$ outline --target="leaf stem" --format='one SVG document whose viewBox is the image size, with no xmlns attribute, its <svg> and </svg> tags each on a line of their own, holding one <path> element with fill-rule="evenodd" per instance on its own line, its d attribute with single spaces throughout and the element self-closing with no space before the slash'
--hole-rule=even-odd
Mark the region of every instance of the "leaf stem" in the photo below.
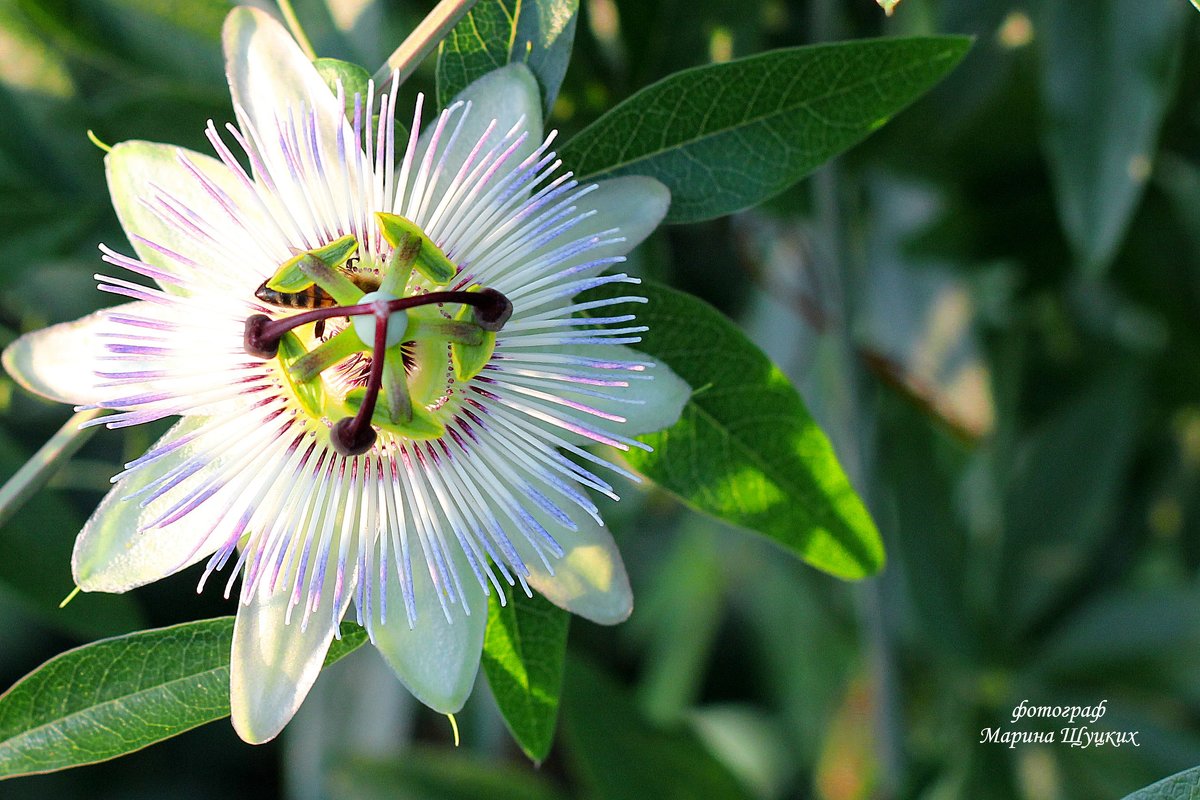
<svg viewBox="0 0 1200 800">
<path fill-rule="evenodd" d="M 277 4 L 291 33 L 306 56 L 311 60 L 315 61 L 317 57 L 315 50 L 303 30 L 293 8 L 290 0 L 277 0 Z"/>
<path fill-rule="evenodd" d="M 419 65 L 450 31 L 473 7 L 478 0 L 442 0 L 417 26 L 392 54 L 372 78 L 381 90 L 398 70 L 398 81 L 403 82 Z"/>
<path fill-rule="evenodd" d="M 80 425 L 100 415 L 100 409 L 88 409 L 74 414 L 0 489 L 0 526 L 4 525 L 13 514 L 22 507 L 85 442 L 90 438 L 95 428 L 80 429 Z"/>
</svg>

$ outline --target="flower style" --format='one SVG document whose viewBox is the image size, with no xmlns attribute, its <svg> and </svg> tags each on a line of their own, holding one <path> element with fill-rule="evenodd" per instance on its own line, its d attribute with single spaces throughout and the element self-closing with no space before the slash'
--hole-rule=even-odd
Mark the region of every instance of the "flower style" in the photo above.
<svg viewBox="0 0 1200 800">
<path fill-rule="evenodd" d="M 125 592 L 208 558 L 200 588 L 214 571 L 230 565 L 225 592 L 241 577 L 231 663 L 231 714 L 238 733 L 250 743 L 271 740 L 291 718 L 313 682 L 349 608 L 401 680 L 428 706 L 448 714 L 462 707 L 478 669 L 489 593 L 509 584 L 539 591 L 559 606 L 603 624 L 626 618 L 632 602 L 623 564 L 587 490 L 617 497 L 599 471 L 625 472 L 581 445 L 642 446 L 630 437 L 672 424 L 690 390 L 666 368 L 625 347 L 643 330 L 626 310 L 641 297 L 577 302 L 575 294 L 600 284 L 637 281 L 606 272 L 660 222 L 670 201 L 665 187 L 650 178 L 624 177 L 584 186 L 562 172 L 542 128 L 539 91 L 526 67 L 513 64 L 479 79 L 423 129 L 419 97 L 407 145 L 396 139 L 396 91 L 349 98 L 331 91 L 285 31 L 269 15 L 243 6 L 229 14 L 224 31 L 228 78 L 239 126 L 207 127 L 217 159 L 161 144 L 126 141 L 105 157 L 110 192 L 136 258 L 101 246 L 105 262 L 156 284 L 101 274 L 99 288 L 133 301 L 19 338 L 4 354 L 4 366 L 23 386 L 52 399 L 116 412 L 96 420 L 113 428 L 182 417 L 147 453 L 127 465 L 76 540 L 74 580 L 85 591 Z"/>
</svg>

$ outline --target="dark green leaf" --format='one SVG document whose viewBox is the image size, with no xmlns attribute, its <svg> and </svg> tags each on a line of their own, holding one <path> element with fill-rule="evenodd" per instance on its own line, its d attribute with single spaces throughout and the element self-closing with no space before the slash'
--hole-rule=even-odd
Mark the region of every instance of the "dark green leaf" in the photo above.
<svg viewBox="0 0 1200 800">
<path fill-rule="evenodd" d="M 564 692 L 564 721 L 570 741 L 570 753 L 582 780 L 592 791 L 592 795 L 603 800 L 682 800 L 702 797 L 706 800 L 743 799 L 751 796 L 727 768 L 705 749 L 693 732 L 683 728 L 666 729 L 653 726 L 644 720 L 626 694 L 607 676 L 584 662 L 572 661 L 568 669 Z"/>
<path fill-rule="evenodd" d="M 51 659 L 0 696 L 0 779 L 53 771 L 97 762 L 123 755 L 229 715 L 229 664 L 234 618 L 222 617 L 106 639 L 71 650 Z M 342 638 L 332 643 L 325 664 L 334 662 L 366 642 L 366 632 L 356 626 L 343 625 Z"/>
<path fill-rule="evenodd" d="M 560 156 L 583 180 L 628 173 L 653 176 L 667 185 L 673 196 L 668 222 L 691 222 L 720 216 L 754 205 L 780 192 L 835 155 L 857 143 L 938 82 L 965 54 L 971 42 L 962 36 L 869 40 L 786 49 L 680 72 L 638 92 L 599 119 L 564 146 Z"/>
<path fill-rule="evenodd" d="M 880 469 L 892 510 L 894 533 L 891 554 L 898 560 L 908 587 L 908 596 L 922 623 L 918 627 L 931 639 L 959 653 L 969 653 L 971 645 L 967 621 L 968 575 L 964 567 L 970 547 L 963 525 L 956 515 L 954 501 L 955 479 L 959 473 L 955 448 L 942 440 L 940 432 L 910 402 L 889 396 L 882 404 L 880 440 L 889 443 L 883 450 Z"/>
<path fill-rule="evenodd" d="M 1190 665 L 1200 658 L 1200 594 L 1193 588 L 1173 588 L 1113 590 L 1099 596 L 1064 620 L 1057 626 L 1037 660 L 1039 666 L 1069 675 L 1092 677 L 1116 666 L 1128 663 L 1138 669 L 1147 653 L 1171 654 Z M 1154 680 L 1166 677 L 1166 670 L 1159 670 Z"/>
<path fill-rule="evenodd" d="M 1200 767 L 1195 767 L 1162 780 L 1126 796 L 1123 800 L 1197 800 L 1200 796 Z"/>
<path fill-rule="evenodd" d="M 852 600 L 859 603 L 864 593 L 857 587 L 832 581 L 789 560 L 778 559 L 769 547 L 750 548 L 726 540 L 722 545 L 722 565 L 727 575 L 734 570 L 740 577 L 726 595 L 738 620 L 746 620 L 738 629 L 742 648 L 757 654 L 756 661 L 764 707 L 778 710 L 778 718 L 787 733 L 781 738 L 797 770 L 813 770 L 823 751 L 828 751 L 830 733 L 846 703 L 847 683 L 855 672 L 858 655 L 856 645 L 862 638 L 849 610 Z"/>
<path fill-rule="evenodd" d="M 535 762 L 540 763 L 550 751 L 556 727 L 570 615 L 535 593 L 532 598 L 516 591 L 505 606 L 501 606 L 496 593 L 489 598 L 489 614 L 481 665 L 507 725 L 524 752 Z"/>
<path fill-rule="evenodd" d="M 880 570 L 885 556 L 876 526 L 844 473 L 831 446 L 785 375 L 721 313 L 700 299 L 645 281 L 638 289 L 650 301 L 637 315 L 650 328 L 636 348 L 664 362 L 695 390 L 677 423 L 668 429 L 638 438 L 652 446 L 654 451 L 631 450 L 626 457 L 636 469 L 699 510 L 766 535 L 816 567 L 842 578 L 860 578 Z M 622 290 L 606 286 L 588 297 L 617 296 Z"/>
<path fill-rule="evenodd" d="M 1000 572 L 1006 606 L 1017 612 L 1010 620 L 1023 624 L 1035 618 L 1086 569 L 1106 534 L 1116 522 L 1123 482 L 1133 456 L 1140 420 L 1137 410 L 1143 406 L 1141 375 L 1133 370 L 1108 374 L 1045 423 L 1027 439 L 1023 456 L 1004 498 L 1006 568 Z"/>
<path fill-rule="evenodd" d="M 677 719 L 700 699 L 722 615 L 726 609 L 723 598 L 730 565 L 718 552 L 718 539 L 709 520 L 692 516 L 690 525 L 679 531 L 669 553 L 664 554 L 653 579 L 638 587 L 637 612 L 622 629 L 623 633 L 635 640 L 643 665 L 638 695 L 639 703 L 647 718 L 657 721 Z"/>
<path fill-rule="evenodd" d="M 1182 40 L 1182 5 L 1177 3 L 1146 3 L 1141 0 L 1095 0 L 1084 8 L 1069 0 L 1047 1 L 1039 29 L 1043 50 L 1042 89 L 1046 114 L 1045 145 L 1055 182 L 1058 208 L 1067 236 L 1084 268 L 1094 275 L 1104 271 L 1115 254 L 1139 199 L 1154 160 L 1159 129 L 1174 87 Z"/>
<path fill-rule="evenodd" d="M 548 113 L 555 100 L 571 55 L 579 2 L 575 0 L 481 0 L 442 42 L 437 67 L 437 88 L 439 105 L 444 107 L 467 85 L 488 72 L 513 62 L 524 62 L 537 78 L 543 97 L 543 107 Z"/>
<path fill-rule="evenodd" d="M 467 756 L 418 747 L 404 751 L 403 757 L 377 761 L 357 760 L 332 768 L 329 787 L 330 796 L 345 800 L 473 800 L 480 797 L 489 800 L 561 800 L 561 796 L 544 780 L 526 770 Z"/>
</svg>

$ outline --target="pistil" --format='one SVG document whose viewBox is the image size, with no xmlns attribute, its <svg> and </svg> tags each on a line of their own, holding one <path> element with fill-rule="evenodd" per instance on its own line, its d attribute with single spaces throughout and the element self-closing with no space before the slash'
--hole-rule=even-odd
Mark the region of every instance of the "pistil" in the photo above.
<svg viewBox="0 0 1200 800">
<path fill-rule="evenodd" d="M 474 310 L 474 322 L 485 331 L 498 332 L 512 315 L 512 304 L 503 293 L 491 288 L 477 292 L 459 291 L 440 291 L 389 300 L 384 303 L 377 301 L 345 306 L 337 306 L 315 309 L 274 321 L 262 313 L 247 317 L 244 339 L 245 350 L 250 354 L 266 360 L 277 355 L 279 342 L 285 333 L 303 325 L 333 318 L 383 313 L 386 321 L 386 314 L 432 304 L 454 303 L 472 306 Z"/>
<path fill-rule="evenodd" d="M 374 413 L 383 378 L 390 311 L 384 307 L 388 305 L 377 300 L 374 304 L 375 327 L 371 366 L 365 393 L 361 406 L 352 418 L 344 418 L 335 423 L 331 431 L 331 444 L 342 456 L 356 456 L 367 452 L 375 443 L 377 435 L 370 421 Z"/>
<path fill-rule="evenodd" d="M 347 316 L 356 322 L 352 329 L 347 329 L 285 367 L 301 384 L 312 381 L 320 372 L 364 346 L 370 344 L 371 362 L 368 376 L 356 413 L 333 424 L 330 433 L 331 446 L 346 457 L 364 454 L 375 444 L 377 433 L 372 421 L 384 383 L 388 384 L 388 417 L 392 424 L 412 422 L 413 411 L 399 345 L 401 337 L 409 337 L 407 310 L 427 305 L 451 303 L 470 308 L 473 321 L 460 319 L 442 324 L 415 325 L 411 331 L 414 338 L 443 336 L 455 346 L 480 346 L 482 338 L 501 330 L 513 312 L 512 302 L 495 288 L 476 291 L 439 291 L 399 298 L 380 293 L 364 296 L 359 303 L 314 309 L 275 321 L 259 313 L 246 319 L 244 342 L 246 352 L 259 358 L 268 359 L 277 356 L 282 339 L 299 326 Z M 373 333 L 359 325 L 369 315 L 373 322 Z"/>
</svg>

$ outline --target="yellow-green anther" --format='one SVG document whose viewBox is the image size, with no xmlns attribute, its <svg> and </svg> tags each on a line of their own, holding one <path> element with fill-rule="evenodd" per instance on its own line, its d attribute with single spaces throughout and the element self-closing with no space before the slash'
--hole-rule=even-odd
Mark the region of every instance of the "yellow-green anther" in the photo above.
<svg viewBox="0 0 1200 800">
<path fill-rule="evenodd" d="M 437 339 L 469 345 L 477 346 L 483 344 L 485 331 L 473 322 L 438 319 L 434 320 L 410 317 L 410 323 L 405 336 L 406 340 L 419 341 L 431 339 Z"/>
<path fill-rule="evenodd" d="M 377 212 L 376 216 L 385 239 L 395 248 L 399 248 L 401 243 L 410 241 L 414 237 L 420 237 L 421 249 L 413 264 L 416 270 L 433 283 L 440 285 L 448 283 L 457 273 L 457 266 L 449 260 L 438 246 L 426 237 L 419 226 L 404 217 L 384 212 Z"/>
<path fill-rule="evenodd" d="M 410 277 L 416 259 L 420 254 L 423 237 L 415 236 L 407 236 L 398 244 L 393 245 L 393 250 L 384 267 L 383 276 L 379 290 L 388 293 L 400 296 Z"/>
<path fill-rule="evenodd" d="M 365 293 L 349 279 L 346 275 L 335 269 L 322 259 L 307 253 L 297 257 L 297 267 L 309 278 L 332 297 L 340 305 L 354 305 Z"/>
<path fill-rule="evenodd" d="M 300 269 L 298 261 L 307 254 L 301 254 L 283 263 L 266 283 L 268 288 L 278 292 L 287 293 L 295 293 L 300 292 L 313 285 L 313 280 Z"/>
<path fill-rule="evenodd" d="M 325 370 L 357 352 L 371 349 L 364 345 L 353 329 L 348 327 L 294 361 L 288 369 L 292 379 L 302 383 L 312 380 Z"/>
<path fill-rule="evenodd" d="M 451 356 L 456 377 L 462 381 L 469 380 L 479 374 L 490 360 L 493 354 L 496 338 L 495 332 L 483 332 L 483 342 L 478 345 L 469 345 L 457 343 L 451 343 Z"/>
<path fill-rule="evenodd" d="M 445 342 L 440 340 L 426 340 L 412 343 L 412 359 L 414 367 L 409 376 L 409 389 L 414 406 L 428 406 L 437 402 L 445 391 L 447 374 L 450 367 L 450 359 L 448 349 Z"/>
<path fill-rule="evenodd" d="M 442 437 L 446 434 L 445 426 L 427 412 L 421 409 L 414 408 L 412 419 L 395 422 L 383 421 L 380 426 L 384 429 L 414 440 L 434 440 Z M 378 411 L 376 417 L 380 416 Z"/>
<path fill-rule="evenodd" d="M 445 427 L 424 409 L 419 407 L 413 407 L 411 419 L 392 422 L 388 411 L 384 410 L 379 403 L 372 416 L 371 423 L 379 429 L 389 431 L 411 439 L 426 440 L 439 438 L 445 434 Z M 355 414 L 361 406 L 367 390 L 360 387 L 349 392 L 345 398 L 346 406 Z"/>
<path fill-rule="evenodd" d="M 298 254 L 284 263 L 267 282 L 267 287 L 275 291 L 287 293 L 296 293 L 304 290 L 316 283 L 341 303 L 351 303 L 362 294 L 355 286 L 356 293 L 345 301 L 340 298 L 319 280 L 314 273 L 331 274 L 342 280 L 347 285 L 353 287 L 353 283 L 335 269 L 342 265 L 358 250 L 358 240 L 353 235 L 345 235 L 324 246 Z M 314 259 L 326 267 L 323 271 L 311 265 Z"/>
<path fill-rule="evenodd" d="M 321 247 L 308 251 L 313 255 L 333 267 L 340 266 L 350 259 L 357 251 L 359 243 L 353 235 L 347 234 Z"/>
<path fill-rule="evenodd" d="M 413 415 L 413 408 L 409 390 L 401 345 L 397 344 L 387 350 L 383 374 L 383 395 L 389 411 L 389 422 L 393 424 L 412 421 Z"/>
<path fill-rule="evenodd" d="M 326 395 L 323 381 L 319 374 L 307 381 L 297 381 L 286 366 L 306 356 L 306 350 L 297 336 L 291 332 L 287 332 L 281 338 L 279 344 L 279 358 L 285 367 L 281 371 L 292 392 L 303 408 L 311 417 L 318 418 L 323 417 L 326 401 Z"/>
<path fill-rule="evenodd" d="M 455 375 L 461 381 L 469 380 L 479 374 L 490 360 L 495 349 L 496 337 L 495 332 L 485 331 L 474 324 L 465 321 L 474 319 L 474 307 L 464 304 L 455 316 L 455 321 L 460 324 L 469 324 L 479 330 L 480 336 L 478 342 L 451 341 L 451 357 Z M 471 287 L 466 291 L 479 291 L 481 287 L 477 285 Z"/>
</svg>

